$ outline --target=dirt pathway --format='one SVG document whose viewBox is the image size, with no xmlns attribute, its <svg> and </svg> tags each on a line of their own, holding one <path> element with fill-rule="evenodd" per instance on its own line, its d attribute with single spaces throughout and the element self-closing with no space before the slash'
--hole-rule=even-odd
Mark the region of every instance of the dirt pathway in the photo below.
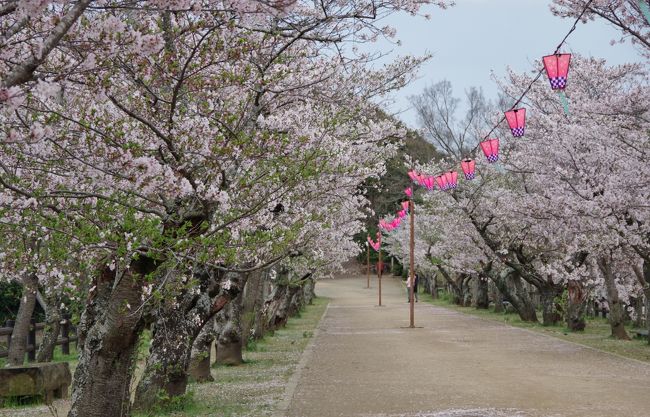
<svg viewBox="0 0 650 417">
<path fill-rule="evenodd" d="M 404 290 L 397 278 L 385 277 L 383 283 L 385 307 L 377 308 L 376 283 L 373 277 L 372 290 L 365 289 L 365 277 L 357 276 L 319 282 L 316 293 L 333 299 L 322 321 L 309 358 L 301 372 L 287 415 L 294 417 L 358 416 L 515 417 L 650 417 L 650 365 L 586 348 L 550 337 L 421 303 L 416 304 L 416 325 L 424 328 L 408 329 L 408 306 Z"/>
</svg>

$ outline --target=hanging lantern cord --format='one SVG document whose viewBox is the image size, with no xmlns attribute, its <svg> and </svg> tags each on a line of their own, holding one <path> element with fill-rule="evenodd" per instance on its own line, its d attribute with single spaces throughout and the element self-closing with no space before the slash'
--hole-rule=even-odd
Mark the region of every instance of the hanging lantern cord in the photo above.
<svg viewBox="0 0 650 417">
<path fill-rule="evenodd" d="M 562 47 L 569 37 L 576 29 L 579 22 L 580 22 L 594 0 L 589 0 L 585 5 L 582 11 L 575 21 L 571 28 L 556 48 L 554 55 L 557 55 Z M 535 82 L 537 82 L 544 72 L 544 68 L 542 68 L 517 100 L 512 107 L 511 110 L 517 107 L 532 88 Z M 505 115 L 501 117 L 501 118 L 483 138 L 485 141 L 506 119 Z M 478 144 L 469 152 L 472 156 L 479 148 L 480 144 Z"/>
</svg>

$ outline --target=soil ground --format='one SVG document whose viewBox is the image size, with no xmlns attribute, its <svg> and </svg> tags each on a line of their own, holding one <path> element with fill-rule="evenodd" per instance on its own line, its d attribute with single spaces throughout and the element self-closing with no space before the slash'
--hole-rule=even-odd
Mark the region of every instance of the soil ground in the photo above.
<svg viewBox="0 0 650 417">
<path fill-rule="evenodd" d="M 360 274 L 318 282 L 317 294 L 332 299 L 308 354 L 309 359 L 301 370 L 286 415 L 296 417 L 358 416 L 515 417 L 650 417 L 650 365 L 561 340 L 538 333 L 467 315 L 421 302 L 416 304 L 415 324 L 422 328 L 408 329 L 408 306 L 406 294 L 399 278 L 385 276 L 382 282 L 384 307 L 377 307 L 377 283 L 374 277 L 370 289 L 365 289 L 366 279 Z"/>
</svg>

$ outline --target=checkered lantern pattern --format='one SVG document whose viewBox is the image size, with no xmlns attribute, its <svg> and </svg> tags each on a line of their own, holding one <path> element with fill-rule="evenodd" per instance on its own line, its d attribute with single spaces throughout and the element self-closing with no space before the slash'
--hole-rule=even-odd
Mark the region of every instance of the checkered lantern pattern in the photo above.
<svg viewBox="0 0 650 417">
<path fill-rule="evenodd" d="M 523 127 L 512 128 L 511 130 L 513 137 L 523 137 L 525 132 L 525 128 Z"/>
<path fill-rule="evenodd" d="M 551 87 L 554 90 L 565 89 L 567 84 L 567 78 L 565 77 L 551 77 L 549 79 Z"/>
<path fill-rule="evenodd" d="M 464 159 L 461 163 L 461 167 L 464 174 L 466 180 L 473 180 L 475 177 L 475 166 L 476 164 L 474 160 L 470 159 Z"/>
<path fill-rule="evenodd" d="M 571 59 L 571 54 L 558 54 L 560 53 L 543 57 L 543 64 L 552 89 L 555 90 L 561 90 L 565 88 L 567 84 L 569 68 Z"/>
<path fill-rule="evenodd" d="M 479 144 L 483 152 L 489 163 L 493 163 L 497 162 L 499 153 L 499 141 L 499 138 L 489 139 L 484 141 Z"/>
</svg>

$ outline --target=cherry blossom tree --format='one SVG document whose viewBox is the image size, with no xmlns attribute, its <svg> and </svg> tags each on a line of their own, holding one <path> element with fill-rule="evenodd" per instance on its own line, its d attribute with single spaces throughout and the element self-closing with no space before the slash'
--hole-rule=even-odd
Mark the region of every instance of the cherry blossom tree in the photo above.
<svg viewBox="0 0 650 417">
<path fill-rule="evenodd" d="M 369 40 L 392 31 L 374 26 L 377 19 L 398 9 L 417 13 L 419 2 L 286 4 L 202 2 L 97 2 L 90 3 L 50 48 L 42 38 L 47 26 L 82 3 L 62 3 L 27 9 L 36 2 L 17 2 L 3 30 L 18 29 L 9 49 L 3 49 L 4 74 L 25 74 L 3 78 L 2 109 L 3 132 L 0 180 L 6 227 L 16 227 L 23 219 L 10 207 L 35 207 L 28 221 L 64 236 L 74 245 L 62 248 L 62 257 L 78 258 L 95 267 L 80 330 L 83 351 L 75 375 L 71 417 L 129 413 L 129 389 L 137 341 L 145 324 L 173 310 L 173 328 L 182 329 L 182 349 L 159 356 L 166 346 L 155 335 L 150 362 L 160 361 L 161 372 L 146 380 L 157 381 L 141 392 L 165 389 L 172 395 L 183 390 L 189 348 L 205 323 L 239 294 L 244 283 L 228 272 L 243 274 L 267 267 L 320 242 L 333 247 L 359 230 L 366 200 L 358 194 L 358 187 L 368 176 L 378 176 L 402 132 L 390 120 L 378 120 L 372 99 L 406 83 L 422 60 L 405 58 L 376 71 L 366 65 L 372 58 L 345 50 L 346 41 L 353 33 Z M 180 385 L 170 384 L 177 370 L 165 364 L 180 364 Z M 18 26 L 26 10 L 31 13 L 22 29 Z M 327 233 L 336 224 L 338 240 Z M 306 254 L 307 259 L 320 259 L 318 253 Z"/>
<path fill-rule="evenodd" d="M 554 0 L 550 10 L 556 15 L 564 17 L 577 18 L 586 7 L 586 12 L 584 16 L 585 21 L 589 20 L 602 19 L 622 32 L 621 38 L 612 42 L 623 42 L 627 40 L 637 46 L 644 58 L 650 58 L 650 6 L 646 0 L 620 0 L 616 1 L 602 0 Z"/>
</svg>

